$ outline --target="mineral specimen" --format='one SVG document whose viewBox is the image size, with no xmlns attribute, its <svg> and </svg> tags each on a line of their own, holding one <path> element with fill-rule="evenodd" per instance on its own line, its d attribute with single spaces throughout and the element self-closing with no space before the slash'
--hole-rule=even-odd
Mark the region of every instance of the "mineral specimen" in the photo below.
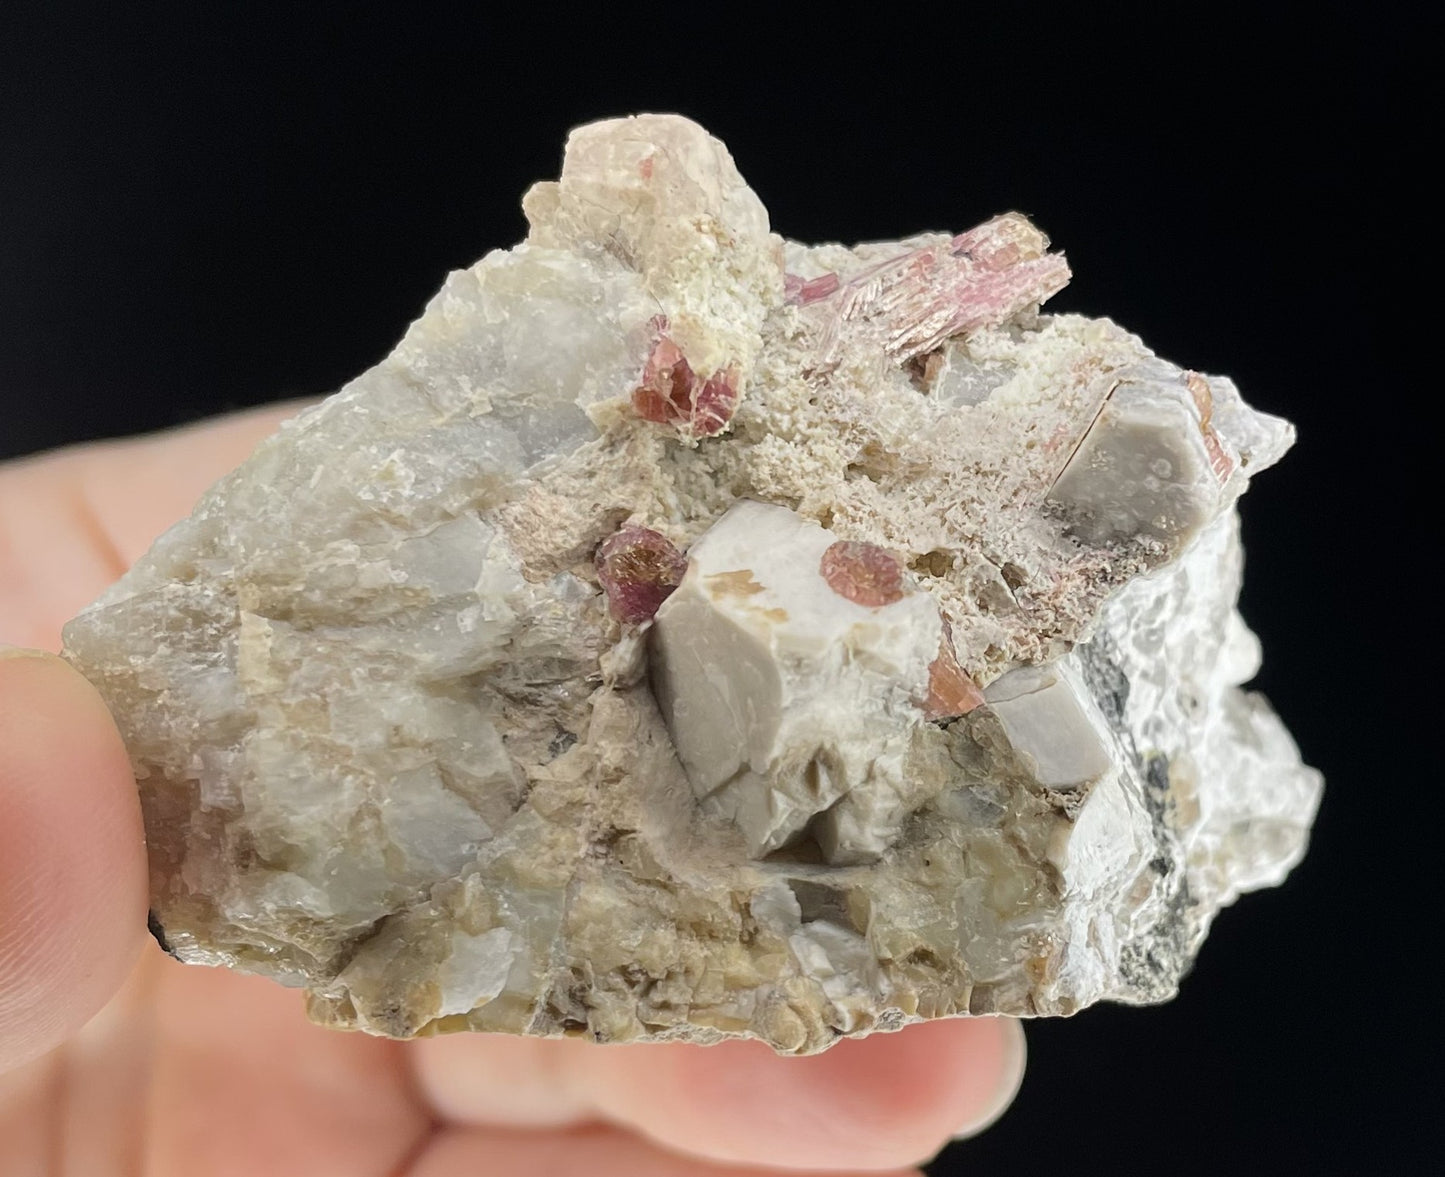
<svg viewBox="0 0 1445 1177">
<path fill-rule="evenodd" d="M 105 695 L 132 753 L 147 821 L 156 934 L 181 960 L 239 968 L 304 988 L 315 1020 L 397 1037 L 465 1029 L 624 1040 L 756 1037 L 785 1052 L 817 1051 L 843 1036 L 951 1014 L 1065 1015 L 1099 999 L 1151 1003 L 1171 996 L 1220 906 L 1281 878 L 1301 854 L 1321 786 L 1263 700 L 1238 688 L 1258 667 L 1257 646 L 1233 609 L 1242 569 L 1234 500 L 1293 440 L 1289 424 L 1247 408 L 1230 381 L 1169 365 L 1110 321 L 1038 312 L 1070 272 L 1026 218 L 1009 213 L 966 233 L 850 247 L 783 241 L 720 144 L 683 118 L 642 115 L 574 131 L 558 179 L 530 190 L 527 242 L 453 275 L 388 359 L 280 430 L 65 631 L 68 655 Z"/>
</svg>

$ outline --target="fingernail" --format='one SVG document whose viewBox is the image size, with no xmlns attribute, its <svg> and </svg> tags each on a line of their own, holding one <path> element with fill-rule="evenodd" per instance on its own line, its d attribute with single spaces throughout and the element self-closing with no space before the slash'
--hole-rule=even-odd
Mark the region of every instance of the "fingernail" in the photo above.
<svg viewBox="0 0 1445 1177">
<path fill-rule="evenodd" d="M 998 1087 L 993 1101 L 984 1112 L 961 1127 L 953 1136 L 953 1140 L 966 1140 L 981 1133 L 995 1123 L 1011 1105 L 1021 1086 L 1026 1067 L 1027 1052 L 1025 1036 L 1019 1019 L 1000 1017 L 997 1020 L 1004 1038 L 1002 1052 L 1003 1060 Z"/>
</svg>

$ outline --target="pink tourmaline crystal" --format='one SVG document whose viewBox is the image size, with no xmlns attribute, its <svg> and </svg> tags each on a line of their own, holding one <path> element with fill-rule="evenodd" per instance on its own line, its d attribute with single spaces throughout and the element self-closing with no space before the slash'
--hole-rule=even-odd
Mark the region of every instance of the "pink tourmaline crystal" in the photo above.
<svg viewBox="0 0 1445 1177">
<path fill-rule="evenodd" d="M 837 291 L 841 284 L 839 277 L 836 273 L 830 272 L 811 279 L 804 279 L 794 274 L 786 274 L 784 280 L 785 301 L 792 305 L 806 305 L 827 297 Z"/>
<path fill-rule="evenodd" d="M 687 560 L 674 545 L 658 532 L 642 527 L 625 527 L 603 542 L 596 555 L 595 564 L 600 582 L 608 598 L 610 612 L 615 619 L 630 624 L 639 624 L 651 620 L 662 603 L 676 589 L 686 570 Z"/>
<path fill-rule="evenodd" d="M 825 331 L 820 356 L 825 368 L 837 362 L 842 336 L 871 329 L 883 351 L 898 364 L 932 350 L 951 337 L 1002 323 L 1063 289 L 1071 275 L 1064 257 L 1045 253 L 1049 240 L 1020 214 L 1008 213 L 957 236 L 947 243 L 911 250 L 857 273 L 841 288 L 834 317 Z"/>
<path fill-rule="evenodd" d="M 856 604 L 869 607 L 886 606 L 900 600 L 905 592 L 902 564 L 894 554 L 877 545 L 851 541 L 839 541 L 832 544 L 823 554 L 820 566 L 820 573 L 833 591 Z"/>
<path fill-rule="evenodd" d="M 984 698 L 978 687 L 959 665 L 952 638 L 951 628 L 946 617 L 943 621 L 943 634 L 938 656 L 929 667 L 928 695 L 923 705 L 925 717 L 932 721 L 954 718 L 966 714 L 984 703 Z"/>
<path fill-rule="evenodd" d="M 736 373 L 726 368 L 715 372 L 705 380 L 700 379 L 680 349 L 666 333 L 667 321 L 660 317 L 655 323 L 657 335 L 639 384 L 632 394 L 633 409 L 645 420 L 677 426 L 685 434 L 695 437 L 711 437 L 722 431 L 734 414 L 739 398 Z"/>
<path fill-rule="evenodd" d="M 677 423 L 687 420 L 691 413 L 692 392 L 696 382 L 696 375 L 682 352 L 666 334 L 659 334 L 646 363 L 640 383 L 631 396 L 634 409 L 646 420 L 661 423 Z"/>
<path fill-rule="evenodd" d="M 689 424 L 691 433 L 697 437 L 709 437 L 721 432 L 733 416 L 739 399 L 736 384 L 736 374 L 729 369 L 724 369 L 708 378 L 694 399 Z"/>
<path fill-rule="evenodd" d="M 1213 400 L 1207 381 L 1198 373 L 1188 371 L 1185 375 L 1185 380 L 1200 416 L 1200 427 L 1208 456 L 1211 470 L 1221 484 L 1226 482 L 1233 470 L 1233 462 L 1224 449 L 1212 424 Z"/>
</svg>

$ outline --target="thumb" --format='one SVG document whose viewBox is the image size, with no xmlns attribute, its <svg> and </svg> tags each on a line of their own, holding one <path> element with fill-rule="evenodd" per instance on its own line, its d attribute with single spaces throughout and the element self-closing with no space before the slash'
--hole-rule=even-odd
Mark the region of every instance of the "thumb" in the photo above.
<svg viewBox="0 0 1445 1177">
<path fill-rule="evenodd" d="M 100 697 L 80 675 L 54 656 L 0 646 L 0 1073 L 57 1046 L 100 1008 L 125 979 L 144 935 L 147 891 L 143 829 L 134 781 L 122 742 Z"/>
</svg>

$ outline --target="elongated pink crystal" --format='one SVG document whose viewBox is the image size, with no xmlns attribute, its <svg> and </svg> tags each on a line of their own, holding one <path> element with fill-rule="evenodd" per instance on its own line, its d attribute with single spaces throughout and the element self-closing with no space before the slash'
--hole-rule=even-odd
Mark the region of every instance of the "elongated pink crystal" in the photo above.
<svg viewBox="0 0 1445 1177">
<path fill-rule="evenodd" d="M 1199 414 L 1200 428 L 1203 437 L 1211 471 L 1221 484 L 1225 483 L 1233 471 L 1234 463 L 1226 452 L 1212 423 L 1213 401 L 1207 381 L 1199 373 L 1187 372 L 1184 377 Z"/>
<path fill-rule="evenodd" d="M 1047 254 L 1048 239 L 1020 214 L 1008 213 L 961 234 L 946 243 L 912 250 L 877 264 L 849 278 L 836 298 L 837 308 L 825 332 L 820 350 L 824 368 L 837 361 L 841 339 L 861 330 L 876 334 L 878 346 L 898 364 L 938 347 L 945 339 L 1005 322 L 1063 289 L 1071 275 L 1063 255 Z"/>
<path fill-rule="evenodd" d="M 840 288 L 841 282 L 837 273 L 830 272 L 811 279 L 804 279 L 794 274 L 786 274 L 784 281 L 785 301 L 792 305 L 807 305 L 825 298 L 834 293 Z"/>
</svg>

